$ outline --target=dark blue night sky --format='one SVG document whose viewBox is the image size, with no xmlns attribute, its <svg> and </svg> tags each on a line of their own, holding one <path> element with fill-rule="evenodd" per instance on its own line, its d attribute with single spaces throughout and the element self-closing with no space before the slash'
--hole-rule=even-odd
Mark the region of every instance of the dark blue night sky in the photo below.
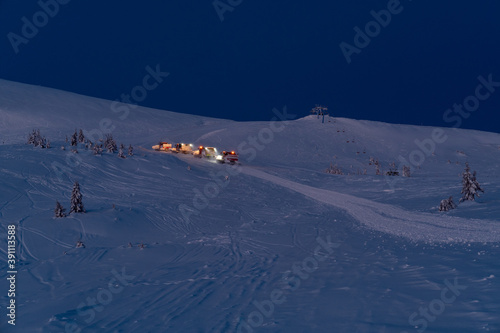
<svg viewBox="0 0 500 333">
<path fill-rule="evenodd" d="M 268 120 L 272 118 L 272 109 L 287 106 L 290 112 L 304 117 L 315 104 L 327 105 L 335 116 L 419 125 L 452 126 L 500 132 L 500 1 L 426 1 L 422 0 L 382 1 L 299 1 L 217 0 L 221 13 L 217 13 L 213 0 L 129 1 L 62 0 L 54 17 L 36 15 L 42 8 L 37 1 L 0 0 L 1 57 L 0 78 L 55 88 L 112 100 L 142 83 L 146 66 L 159 67 L 170 75 L 139 104 L 172 111 L 239 120 Z M 370 43 L 358 36 L 358 47 L 348 63 L 340 47 L 342 41 L 355 47 L 355 26 L 365 31 L 366 24 L 375 20 L 371 13 L 389 9 L 392 13 L 389 24 L 387 16 L 378 17 L 384 24 L 369 24 Z M 11 42 L 15 35 L 23 38 L 23 16 L 32 24 L 35 16 L 40 27 L 36 35 L 17 43 L 17 54 Z M 487 81 L 490 74 L 493 82 L 478 88 L 480 75 Z M 472 113 L 465 108 L 445 111 L 465 101 Z M 41 0 L 52 6 L 55 0 Z"/>
</svg>

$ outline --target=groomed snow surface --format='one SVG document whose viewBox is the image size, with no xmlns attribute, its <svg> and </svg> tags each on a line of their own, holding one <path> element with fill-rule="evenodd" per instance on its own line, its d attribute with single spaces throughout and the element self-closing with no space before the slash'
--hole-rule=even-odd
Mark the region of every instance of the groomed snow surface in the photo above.
<svg viewBox="0 0 500 333">
<path fill-rule="evenodd" d="M 500 176 L 500 135 L 476 131 L 399 125 L 339 118 L 294 117 L 295 110 L 269 110 L 269 122 L 237 122 L 123 105 L 118 110 L 111 102 L 50 89 L 0 80 L 0 189 L 2 318 L 0 332 L 209 332 L 500 332 Z M 159 141 L 200 144 L 239 151 L 241 164 L 233 167 L 185 155 L 176 155 L 150 150 Z M 133 145 L 135 155 L 122 160 L 109 152 L 97 157 L 80 145 L 75 155 L 64 140 L 76 129 L 82 128 L 94 141 L 106 133 L 112 133 L 118 144 Z M 8 325 L 7 227 L 17 225 L 16 326 Z M 464 162 L 468 162 L 485 191 L 475 202 L 461 202 L 456 210 L 438 212 L 439 201 L 452 196 L 459 203 Z M 53 218 L 57 200 L 68 210 L 73 182 L 79 181 L 86 213 Z M 390 163 L 405 159 L 412 170 L 409 178 L 377 175 L 369 157 L 379 161 L 382 172 L 387 171 Z M 31 129 L 37 128 L 52 142 L 49 150 L 24 144 Z M 324 173 L 331 163 L 341 168 L 343 176 Z M 77 241 L 82 241 L 86 247 L 76 248 Z"/>
</svg>

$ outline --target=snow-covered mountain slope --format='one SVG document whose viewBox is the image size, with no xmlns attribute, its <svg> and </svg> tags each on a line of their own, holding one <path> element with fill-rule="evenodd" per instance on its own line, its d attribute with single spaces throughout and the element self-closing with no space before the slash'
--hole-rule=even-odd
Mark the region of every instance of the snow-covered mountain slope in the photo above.
<svg viewBox="0 0 500 333">
<path fill-rule="evenodd" d="M 47 332 L 129 332 L 390 332 L 415 331 L 426 326 L 426 332 L 494 332 L 500 330 L 500 268 L 498 262 L 500 234 L 500 180 L 497 174 L 500 162 L 500 134 L 466 130 L 397 125 L 340 118 L 327 119 L 323 124 L 314 115 L 276 123 L 273 118 L 286 118 L 284 109 L 269 111 L 269 122 L 237 122 L 123 105 L 55 90 L 0 80 L 0 205 L 2 256 L 6 258 L 7 224 L 18 225 L 17 324 L 15 328 L 1 320 L 0 331 Z M 233 168 L 184 155 L 173 155 L 150 150 L 158 141 L 185 142 L 239 151 L 241 165 Z M 109 152 L 97 157 L 80 145 L 78 154 L 71 153 L 64 138 L 80 127 L 95 139 L 110 131 L 118 142 L 135 146 L 135 155 L 124 160 Z M 466 161 L 471 165 L 485 191 L 476 202 L 461 203 L 458 208 L 446 213 L 438 212 L 439 201 L 452 195 L 457 203 L 460 197 L 461 176 Z M 80 181 L 86 212 L 59 219 L 53 218 L 56 199 L 68 208 L 73 181 Z M 411 178 L 376 175 L 370 157 L 379 161 L 382 171 L 387 171 L 390 163 L 405 159 L 413 172 Z M 28 131 L 36 127 L 51 141 L 52 149 L 39 149 L 25 144 Z M 331 163 L 339 166 L 345 175 L 334 175 L 323 172 Z M 2 290 L 6 290 L 7 265 L 3 259 L 0 274 Z M 420 307 L 431 307 L 432 318 L 418 312 Z M 455 290 L 456 294 L 444 294 L 450 302 L 441 301 L 444 288 Z M 83 240 L 86 248 L 74 248 L 77 240 Z M 1 303 L 9 300 L 5 292 Z M 295 111 L 287 110 L 289 119 Z"/>
</svg>

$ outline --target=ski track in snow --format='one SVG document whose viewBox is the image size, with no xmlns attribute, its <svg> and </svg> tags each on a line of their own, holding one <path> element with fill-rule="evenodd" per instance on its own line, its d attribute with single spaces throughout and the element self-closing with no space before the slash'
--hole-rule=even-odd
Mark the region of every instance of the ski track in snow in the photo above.
<svg viewBox="0 0 500 333">
<path fill-rule="evenodd" d="M 332 191 L 312 187 L 281 178 L 253 168 L 241 167 L 242 173 L 276 184 L 302 194 L 313 199 L 336 207 L 346 211 L 352 216 L 368 227 L 379 231 L 420 241 L 443 242 L 500 242 L 500 232 L 498 226 L 498 222 L 486 220 L 458 218 L 460 217 L 437 216 L 429 214 L 408 211 L 393 206 Z"/>
<path fill-rule="evenodd" d="M 61 246 L 67 248 L 71 248 L 75 247 L 71 245 L 62 241 L 55 239 L 52 238 L 47 235 L 41 231 L 23 226 L 17 229 L 19 230 L 28 231 L 39 236 L 44 238 L 48 240 L 53 244 Z"/>
</svg>

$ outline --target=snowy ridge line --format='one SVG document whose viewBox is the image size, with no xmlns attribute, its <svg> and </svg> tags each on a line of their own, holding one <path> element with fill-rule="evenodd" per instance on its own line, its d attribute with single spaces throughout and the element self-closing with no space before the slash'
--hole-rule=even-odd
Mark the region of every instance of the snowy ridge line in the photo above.
<svg viewBox="0 0 500 333">
<path fill-rule="evenodd" d="M 241 167 L 241 173 L 265 180 L 294 191 L 316 200 L 342 209 L 366 226 L 372 229 L 386 233 L 411 239 L 417 241 L 448 242 L 500 242 L 500 228 L 498 222 L 489 220 L 469 219 L 445 216 L 436 216 L 431 214 L 411 212 L 397 207 L 328 190 L 320 189 L 281 178 L 253 168 Z"/>
</svg>

